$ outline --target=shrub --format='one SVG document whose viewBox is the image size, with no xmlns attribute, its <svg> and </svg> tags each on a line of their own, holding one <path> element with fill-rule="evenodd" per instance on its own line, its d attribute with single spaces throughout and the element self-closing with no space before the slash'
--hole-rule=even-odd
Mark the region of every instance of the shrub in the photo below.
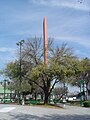
<svg viewBox="0 0 90 120">
<path fill-rule="evenodd" d="M 84 107 L 90 107 L 90 101 L 86 101 L 84 102 L 83 103 Z"/>
</svg>

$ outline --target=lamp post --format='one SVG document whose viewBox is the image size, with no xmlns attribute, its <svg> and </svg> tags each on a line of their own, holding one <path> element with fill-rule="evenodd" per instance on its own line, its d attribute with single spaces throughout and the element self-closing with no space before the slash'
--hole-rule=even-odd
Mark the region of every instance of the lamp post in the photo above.
<svg viewBox="0 0 90 120">
<path fill-rule="evenodd" d="M 4 102 L 5 104 L 5 100 L 6 88 L 6 80 L 4 80 Z"/>
<path fill-rule="evenodd" d="M 80 85 L 80 106 L 84 105 L 83 104 L 82 99 L 82 83 L 86 83 L 85 82 L 84 80 L 81 80 L 79 81 Z"/>
<path fill-rule="evenodd" d="M 1 102 L 5 103 L 6 101 L 6 97 L 8 93 L 7 91 L 8 89 L 7 90 L 7 85 L 11 84 L 10 83 L 10 81 L 5 79 L 4 80 L 0 82 L 1 85 L 3 85 L 3 101 Z M 11 98 L 10 99 L 11 101 Z"/>
<path fill-rule="evenodd" d="M 20 46 L 20 59 L 19 72 L 20 72 L 19 75 L 20 84 L 19 97 L 19 102 L 21 105 L 21 100 L 20 102 L 21 96 L 21 87 L 22 77 L 21 64 L 22 66 L 21 60 L 22 62 L 21 55 L 21 49 L 22 45 L 24 42 L 24 40 L 22 40 L 17 43 L 15 44 L 18 46 Z"/>
</svg>

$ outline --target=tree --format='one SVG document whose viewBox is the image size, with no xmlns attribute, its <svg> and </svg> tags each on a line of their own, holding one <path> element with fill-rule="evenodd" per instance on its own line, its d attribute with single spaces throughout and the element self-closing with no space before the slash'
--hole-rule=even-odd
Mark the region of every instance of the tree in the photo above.
<svg viewBox="0 0 90 120">
<path fill-rule="evenodd" d="M 32 69 L 33 68 L 37 66 L 42 63 L 43 59 L 42 61 L 43 57 L 43 50 L 41 38 L 40 38 L 34 37 L 36 38 L 32 38 L 28 39 L 22 47 L 21 56 L 21 64 L 22 62 L 21 67 L 22 83 L 22 88 L 23 90 L 21 91 L 26 91 L 27 89 L 28 88 L 24 86 L 28 84 L 25 83 L 29 83 L 29 85 L 35 89 L 35 85 L 32 84 L 34 83 L 27 81 L 29 80 L 26 80 L 28 77 Z M 13 82 L 12 81 L 14 89 L 16 89 L 18 92 L 20 88 L 19 85 L 19 73 L 20 75 L 19 62 L 17 61 L 13 62 L 12 62 L 8 64 L 5 70 L 5 75 L 9 77 Z M 52 43 L 52 40 L 49 39 L 49 47 Z"/>
<path fill-rule="evenodd" d="M 59 48 L 60 47 L 54 48 L 52 48 L 52 41 L 53 40 L 49 39 L 49 46 L 48 44 L 49 50 L 49 62 L 48 67 L 45 66 L 43 60 L 43 48 L 42 44 L 41 39 L 35 37 L 35 38 L 27 40 L 23 46 L 22 52 L 21 56 L 22 54 L 22 74 L 23 80 L 27 81 L 30 85 L 34 84 L 36 85 L 43 90 L 44 96 L 44 103 L 47 104 L 48 102 L 49 97 L 56 84 L 56 83 L 63 82 L 68 82 L 68 80 L 72 78 L 73 74 L 74 76 L 76 71 L 77 72 L 76 68 L 74 68 L 75 62 L 77 60 L 75 56 L 73 54 L 72 49 L 67 46 L 67 44 L 61 44 L 63 45 Z M 8 76 L 14 78 L 16 80 L 17 80 L 19 75 L 19 71 L 16 66 L 17 62 L 15 64 L 11 64 L 12 68 L 10 67 L 9 71 L 8 72 Z"/>
<path fill-rule="evenodd" d="M 20 75 L 19 62 L 17 61 L 13 62 L 8 63 L 4 71 L 3 71 L 6 77 L 7 76 L 9 78 L 10 82 L 9 89 L 14 90 L 16 94 L 19 94 L 20 88 L 20 86 L 19 73 Z M 27 83 L 29 82 L 27 81 L 23 78 L 21 84 L 21 88 L 22 94 L 25 90 L 26 92 L 29 91 L 30 93 L 31 89 L 31 85 Z M 26 72 L 26 70 L 24 69 L 22 69 L 22 77 Z"/>
<path fill-rule="evenodd" d="M 90 60 L 87 58 L 82 59 L 78 60 L 80 59 L 77 60 L 77 65 L 75 65 L 75 66 L 77 70 L 77 72 L 71 81 L 72 86 L 73 85 L 77 85 L 79 88 L 81 83 L 82 85 L 83 92 L 82 90 L 83 95 L 83 99 L 86 100 L 88 98 L 88 94 L 89 88 L 88 90 L 88 85 L 90 81 L 89 77 L 90 79 Z M 85 88 L 86 90 L 86 95 L 85 92 Z M 79 82 L 82 81 L 82 83 Z"/>
<path fill-rule="evenodd" d="M 44 103 L 47 104 L 48 102 L 49 97 L 52 91 L 56 84 L 57 83 L 61 81 L 62 81 L 62 82 L 66 80 L 66 78 L 68 79 L 75 73 L 75 69 L 73 67 L 75 59 L 75 58 L 71 52 L 71 49 L 66 46 L 66 44 L 63 44 L 61 48 L 59 49 L 58 47 L 55 51 L 51 50 L 53 51 L 51 52 L 55 54 L 52 54 L 50 59 L 49 60 L 49 64 L 47 68 L 43 63 L 43 62 L 40 64 L 32 68 L 32 69 L 28 75 L 30 76 L 26 77 L 27 80 L 28 78 L 29 82 L 32 82 L 39 86 L 43 91 L 45 96 Z"/>
<path fill-rule="evenodd" d="M 36 66 L 37 65 L 40 63 L 43 55 L 42 39 L 43 38 L 39 38 L 35 37 L 33 38 L 29 38 L 31 39 L 26 40 L 22 50 L 22 59 L 25 63 L 26 62 L 27 65 L 28 63 L 28 67 L 27 68 Z"/>
<path fill-rule="evenodd" d="M 88 98 L 89 87 L 90 79 L 90 59 L 86 58 L 85 58 L 80 62 L 82 63 L 83 71 L 81 75 L 83 82 L 84 80 L 83 85 L 83 90 L 85 97 L 84 95 L 84 100 L 87 100 Z M 85 86 L 86 86 L 86 95 L 85 92 Z M 86 85 L 85 85 L 85 84 L 86 84 Z"/>
</svg>

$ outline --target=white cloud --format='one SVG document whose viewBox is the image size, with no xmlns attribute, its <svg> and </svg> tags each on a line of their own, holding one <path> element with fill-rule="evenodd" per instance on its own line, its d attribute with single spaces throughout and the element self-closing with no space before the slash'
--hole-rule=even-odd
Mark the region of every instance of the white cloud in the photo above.
<svg viewBox="0 0 90 120">
<path fill-rule="evenodd" d="M 54 38 L 57 40 L 63 41 L 76 43 L 81 45 L 87 48 L 90 48 L 90 40 L 89 40 L 85 38 L 78 37 L 72 36 L 60 36 L 62 37 L 59 36 Z"/>
<path fill-rule="evenodd" d="M 90 6 L 87 4 L 89 3 L 88 0 L 87 1 L 86 3 L 84 0 L 83 1 L 82 3 L 78 2 L 81 0 L 33 0 L 33 3 L 40 5 L 51 6 L 63 7 L 72 8 L 78 10 L 89 11 L 90 10 Z"/>
<path fill-rule="evenodd" d="M 14 50 L 16 49 L 12 48 L 1 47 L 0 50 L 0 52 L 7 52 L 14 53 L 16 51 Z"/>
</svg>

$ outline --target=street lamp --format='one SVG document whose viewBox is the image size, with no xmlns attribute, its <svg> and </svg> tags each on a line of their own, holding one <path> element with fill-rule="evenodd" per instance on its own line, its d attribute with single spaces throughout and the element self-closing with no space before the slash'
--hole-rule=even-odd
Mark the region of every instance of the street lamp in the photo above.
<svg viewBox="0 0 90 120">
<path fill-rule="evenodd" d="M 20 77 L 19 75 L 20 84 L 19 97 L 19 103 L 21 103 L 20 99 L 21 97 L 21 87 L 22 77 L 21 64 L 22 64 L 21 61 L 22 61 L 21 56 L 21 48 L 24 42 L 24 40 L 22 40 L 17 43 L 15 44 L 18 46 L 20 46 L 20 63 L 19 68 L 20 72 L 19 70 L 20 74 L 19 72 Z"/>
<path fill-rule="evenodd" d="M 84 105 L 83 104 L 82 99 L 82 84 L 86 82 L 83 80 L 79 80 L 78 84 L 79 82 L 80 84 L 80 106 Z"/>
<path fill-rule="evenodd" d="M 1 101 L 5 103 L 6 101 L 6 95 L 8 94 L 7 89 L 7 85 L 11 84 L 10 83 L 10 81 L 9 81 L 5 79 L 4 80 L 0 82 L 1 85 L 3 85 L 3 101 Z M 11 99 L 11 98 L 10 97 L 10 99 Z"/>
<path fill-rule="evenodd" d="M 5 79 L 4 82 L 4 104 L 5 102 L 6 97 L 5 99 L 6 96 L 6 87 L 8 83 L 9 85 L 9 81 Z"/>
</svg>

